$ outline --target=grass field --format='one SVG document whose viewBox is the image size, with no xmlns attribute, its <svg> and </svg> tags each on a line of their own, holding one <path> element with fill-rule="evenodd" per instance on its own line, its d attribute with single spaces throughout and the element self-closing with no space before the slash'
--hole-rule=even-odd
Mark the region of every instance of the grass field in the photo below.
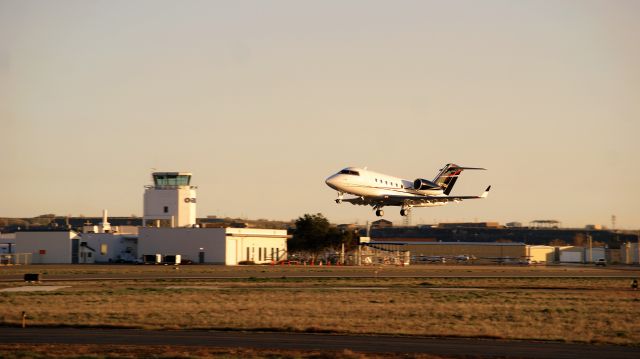
<svg viewBox="0 0 640 359">
<path fill-rule="evenodd" d="M 64 285 L 69 287 L 50 292 L 0 292 L 0 325 L 20 325 L 22 311 L 28 312 L 27 325 L 50 326 L 82 326 L 175 329 L 273 330 L 282 331 L 397 334 L 408 335 L 481 337 L 512 339 L 529 339 L 640 345 L 640 293 L 628 290 L 629 278 L 427 278 L 302 278 L 250 276 L 246 278 L 218 279 L 212 280 L 156 279 L 67 282 L 46 282 L 46 285 Z M 0 283 L 0 289 L 25 285 L 21 283 Z M 256 274 L 262 273 L 264 267 L 252 267 Z M 143 266 L 136 266 L 135 270 L 145 270 Z"/>
</svg>

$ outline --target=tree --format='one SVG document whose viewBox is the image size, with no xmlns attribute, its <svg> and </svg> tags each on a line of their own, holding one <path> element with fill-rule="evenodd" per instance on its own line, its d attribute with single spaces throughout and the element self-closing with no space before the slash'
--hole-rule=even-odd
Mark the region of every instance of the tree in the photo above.
<svg viewBox="0 0 640 359">
<path fill-rule="evenodd" d="M 295 230 L 292 239 L 288 241 L 288 248 L 290 252 L 301 251 L 307 251 L 316 254 L 330 248 L 336 249 L 340 248 L 342 243 L 345 243 L 345 248 L 349 249 L 355 245 L 354 234 L 348 231 L 344 232 L 331 225 L 327 219 L 320 213 L 315 214 L 306 214 L 295 221 Z"/>
</svg>

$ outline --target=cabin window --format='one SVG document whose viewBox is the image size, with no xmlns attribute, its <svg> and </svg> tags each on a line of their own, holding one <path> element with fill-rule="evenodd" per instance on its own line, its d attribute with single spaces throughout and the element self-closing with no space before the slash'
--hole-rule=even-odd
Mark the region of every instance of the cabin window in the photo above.
<svg viewBox="0 0 640 359">
<path fill-rule="evenodd" d="M 353 175 L 358 176 L 360 175 L 358 171 L 348 170 L 349 169 L 344 169 L 339 172 L 342 174 Z"/>
</svg>

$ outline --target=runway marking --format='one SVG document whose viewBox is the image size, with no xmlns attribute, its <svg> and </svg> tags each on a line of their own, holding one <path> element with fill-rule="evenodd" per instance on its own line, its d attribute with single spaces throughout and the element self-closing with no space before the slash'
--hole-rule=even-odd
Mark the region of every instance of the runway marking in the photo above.
<svg viewBox="0 0 640 359">
<path fill-rule="evenodd" d="M 69 286 L 22 286 L 20 287 L 15 287 L 0 289 L 0 292 L 34 292 L 53 291 L 61 289 L 71 287 Z"/>
</svg>

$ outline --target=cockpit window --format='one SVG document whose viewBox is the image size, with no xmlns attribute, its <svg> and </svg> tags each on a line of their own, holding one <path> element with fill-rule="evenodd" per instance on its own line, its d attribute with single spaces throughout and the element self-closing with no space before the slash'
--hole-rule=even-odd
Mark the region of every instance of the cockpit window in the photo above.
<svg viewBox="0 0 640 359">
<path fill-rule="evenodd" d="M 360 175 L 358 171 L 348 170 L 349 169 L 344 169 L 339 172 L 342 174 L 353 175 L 358 176 Z"/>
</svg>

